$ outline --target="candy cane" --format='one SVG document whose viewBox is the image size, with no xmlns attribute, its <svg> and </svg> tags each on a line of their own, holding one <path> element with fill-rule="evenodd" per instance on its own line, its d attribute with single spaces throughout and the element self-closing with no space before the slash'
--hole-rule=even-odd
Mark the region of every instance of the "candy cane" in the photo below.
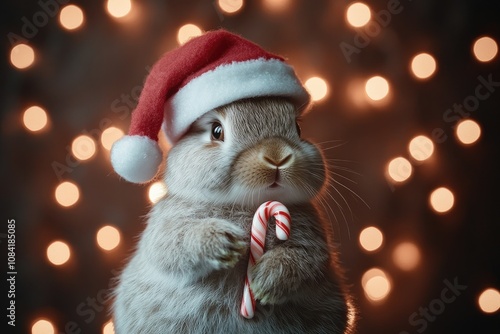
<svg viewBox="0 0 500 334">
<path fill-rule="evenodd" d="M 276 234 L 279 240 L 288 240 L 290 233 L 290 214 L 287 208 L 279 202 L 275 201 L 268 201 L 270 202 L 263 203 L 257 210 L 254 215 L 251 230 L 250 255 L 247 270 L 247 274 L 245 280 L 243 296 L 240 312 L 245 318 L 249 319 L 253 318 L 255 310 L 255 299 L 252 291 L 250 287 L 252 281 L 251 272 L 256 263 L 262 256 L 264 252 L 266 234 L 267 230 L 267 222 L 271 216 L 275 216 L 276 226 Z"/>
</svg>

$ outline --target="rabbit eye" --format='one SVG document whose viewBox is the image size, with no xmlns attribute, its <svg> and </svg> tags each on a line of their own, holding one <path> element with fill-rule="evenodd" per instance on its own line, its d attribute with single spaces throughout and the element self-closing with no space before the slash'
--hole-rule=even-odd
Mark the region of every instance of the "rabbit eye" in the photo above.
<svg viewBox="0 0 500 334">
<path fill-rule="evenodd" d="M 224 141 L 224 132 L 223 128 L 221 124 L 217 122 L 212 123 L 211 138 L 213 140 Z"/>
<path fill-rule="evenodd" d="M 299 138 L 301 135 L 301 128 L 298 122 L 296 122 L 296 128 Z"/>
</svg>

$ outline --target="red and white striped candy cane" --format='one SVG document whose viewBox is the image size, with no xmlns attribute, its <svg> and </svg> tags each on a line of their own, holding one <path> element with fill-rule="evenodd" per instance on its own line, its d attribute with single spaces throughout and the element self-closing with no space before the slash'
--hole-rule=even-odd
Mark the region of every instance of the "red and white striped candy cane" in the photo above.
<svg viewBox="0 0 500 334">
<path fill-rule="evenodd" d="M 256 263 L 262 256 L 264 252 L 265 243 L 267 228 L 267 222 L 271 216 L 275 216 L 276 226 L 276 234 L 279 240 L 288 240 L 290 233 L 290 222 L 291 220 L 289 211 L 282 203 L 275 201 L 268 201 L 270 202 L 263 203 L 257 210 L 253 218 L 251 230 L 250 255 L 247 270 L 247 274 L 245 280 L 243 296 L 240 312 L 245 318 L 250 319 L 254 316 L 255 308 L 255 299 L 249 285 L 252 283 L 251 270 Z"/>
</svg>

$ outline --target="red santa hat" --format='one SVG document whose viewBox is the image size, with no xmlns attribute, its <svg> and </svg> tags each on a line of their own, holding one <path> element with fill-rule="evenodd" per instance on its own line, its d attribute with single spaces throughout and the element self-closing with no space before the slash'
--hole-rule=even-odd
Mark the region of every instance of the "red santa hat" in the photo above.
<svg viewBox="0 0 500 334">
<path fill-rule="evenodd" d="M 174 144 L 183 136 L 193 122 L 208 111 L 239 100 L 252 97 L 271 96 L 287 97 L 296 105 L 297 109 L 305 109 L 311 98 L 297 77 L 292 67 L 286 64 L 283 58 L 267 52 L 257 45 L 236 35 L 223 30 L 216 30 L 192 39 L 180 47 L 165 54 L 153 67 L 147 78 L 136 108 L 132 114 L 129 134 L 116 141 L 111 150 L 111 161 L 114 169 L 122 177 L 130 182 L 139 183 L 147 182 L 155 176 L 162 161 L 162 153 L 158 144 L 158 134 L 162 126 L 169 141 Z"/>
</svg>

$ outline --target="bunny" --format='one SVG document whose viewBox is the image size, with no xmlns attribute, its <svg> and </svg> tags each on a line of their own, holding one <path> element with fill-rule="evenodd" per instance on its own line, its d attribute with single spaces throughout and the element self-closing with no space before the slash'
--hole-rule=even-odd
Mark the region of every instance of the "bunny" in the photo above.
<svg viewBox="0 0 500 334">
<path fill-rule="evenodd" d="M 235 102 L 209 112 L 196 121 L 185 136 L 168 153 L 165 181 L 168 186 L 168 194 L 153 207 L 145 230 L 140 239 L 136 252 L 121 275 L 114 305 L 115 330 L 119 333 L 350 333 L 353 313 L 343 283 L 342 275 L 331 240 L 332 228 L 321 216 L 312 200 L 321 193 L 327 174 L 324 160 L 318 148 L 301 138 L 294 106 L 284 98 L 253 98 Z M 292 219 L 292 231 L 289 241 L 279 241 L 271 228 L 268 232 L 265 253 L 254 269 L 251 287 L 258 302 L 255 317 L 249 320 L 238 314 L 247 264 L 251 221 L 254 212 L 261 203 L 278 198 L 289 209 Z"/>
</svg>

